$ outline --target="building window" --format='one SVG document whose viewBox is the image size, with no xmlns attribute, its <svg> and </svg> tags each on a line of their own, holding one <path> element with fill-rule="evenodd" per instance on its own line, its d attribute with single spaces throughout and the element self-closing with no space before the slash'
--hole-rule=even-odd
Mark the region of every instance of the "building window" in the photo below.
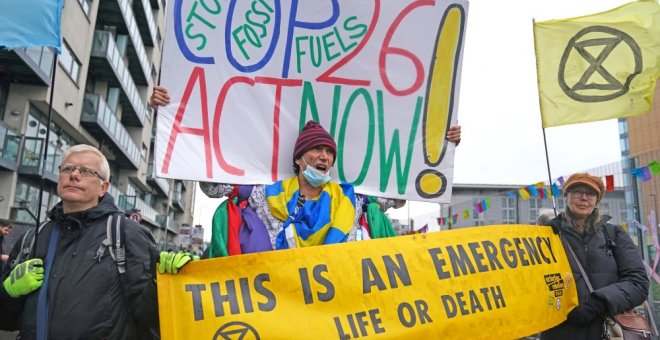
<svg viewBox="0 0 660 340">
<path fill-rule="evenodd" d="M 620 144 L 621 152 L 624 152 L 629 151 L 629 143 L 627 138 L 621 138 L 620 140 Z"/>
<path fill-rule="evenodd" d="M 14 198 L 14 206 L 24 206 L 30 211 L 22 210 L 17 210 L 15 217 L 16 221 L 27 223 L 35 223 L 34 217 L 36 217 L 39 199 L 40 184 L 29 182 L 21 178 L 19 178 L 16 185 L 16 192 Z M 42 221 L 46 218 L 48 210 L 54 206 L 59 200 L 54 188 L 45 188 L 43 193 L 39 219 Z M 30 214 L 34 215 L 33 218 Z"/>
<path fill-rule="evenodd" d="M 147 154 L 148 154 L 148 150 L 145 144 L 143 142 L 141 150 L 141 157 L 146 160 Z"/>
<path fill-rule="evenodd" d="M 62 45 L 61 54 L 59 59 L 59 63 L 65 71 L 77 85 L 78 82 L 78 77 L 80 72 L 80 68 L 81 64 L 73 53 L 70 48 L 65 41 Z"/>
<path fill-rule="evenodd" d="M 515 198 L 509 197 L 502 197 L 502 224 L 512 224 L 516 223 L 516 218 L 515 214 L 516 210 L 515 205 Z"/>
<path fill-rule="evenodd" d="M 538 212 L 541 207 L 542 207 L 542 203 L 540 199 L 530 198 L 529 201 L 529 207 L 530 205 L 529 214 L 529 219 L 530 217 L 529 223 L 532 224 L 536 224 L 538 216 Z"/>
<path fill-rule="evenodd" d="M 564 199 L 560 197 L 556 197 L 555 200 L 556 207 L 558 215 L 561 211 L 563 211 L 565 204 Z"/>
<path fill-rule="evenodd" d="M 85 15 L 89 17 L 89 15 L 91 4 L 91 0 L 78 0 L 79 3 L 82 8 L 82 9 L 85 14 Z"/>
</svg>

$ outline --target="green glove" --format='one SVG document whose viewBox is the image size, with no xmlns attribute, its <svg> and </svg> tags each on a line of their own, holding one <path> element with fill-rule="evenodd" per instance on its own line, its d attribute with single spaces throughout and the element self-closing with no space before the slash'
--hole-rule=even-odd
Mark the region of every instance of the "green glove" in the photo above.
<svg viewBox="0 0 660 340">
<path fill-rule="evenodd" d="M 3 286 L 8 295 L 15 298 L 29 294 L 41 287 L 43 283 L 44 274 L 43 261 L 39 258 L 33 258 L 17 265 L 3 282 Z"/>
<path fill-rule="evenodd" d="M 198 255 L 196 255 L 189 252 L 185 252 L 185 254 L 191 257 L 193 262 L 196 261 L 200 260 L 202 258 Z"/>
<path fill-rule="evenodd" d="M 180 269 L 186 264 L 193 260 L 189 253 L 183 252 L 161 252 L 159 259 L 158 270 L 160 274 L 168 273 L 169 274 L 177 274 Z"/>
</svg>

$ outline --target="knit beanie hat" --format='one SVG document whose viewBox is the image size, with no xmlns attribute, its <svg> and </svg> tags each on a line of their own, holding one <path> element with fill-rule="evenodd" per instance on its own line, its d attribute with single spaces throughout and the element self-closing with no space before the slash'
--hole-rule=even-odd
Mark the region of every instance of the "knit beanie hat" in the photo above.
<svg viewBox="0 0 660 340">
<path fill-rule="evenodd" d="M 293 156 L 294 165 L 296 159 L 300 158 L 303 154 L 309 150 L 319 146 L 327 146 L 331 148 L 334 156 L 333 163 L 336 158 L 336 143 L 327 131 L 318 123 L 311 120 L 306 123 L 306 124 L 296 140 Z"/>
<path fill-rule="evenodd" d="M 605 191 L 605 187 L 601 177 L 593 176 L 587 173 L 575 173 L 568 178 L 563 184 L 562 189 L 565 194 L 569 191 L 571 187 L 581 184 L 586 186 L 594 190 L 597 194 L 597 204 L 602 199 Z"/>
</svg>

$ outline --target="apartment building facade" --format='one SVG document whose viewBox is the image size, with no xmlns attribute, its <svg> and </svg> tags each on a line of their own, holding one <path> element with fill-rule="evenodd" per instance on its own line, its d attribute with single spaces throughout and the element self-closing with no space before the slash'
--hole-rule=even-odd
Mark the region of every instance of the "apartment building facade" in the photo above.
<svg viewBox="0 0 660 340">
<path fill-rule="evenodd" d="M 192 181 L 173 180 L 156 177 L 153 165 L 156 115 L 148 105 L 148 97 L 158 80 L 163 41 L 165 0 L 65 0 L 62 15 L 62 52 L 54 63 L 53 52 L 48 48 L 0 50 L 0 218 L 11 220 L 16 230 L 14 238 L 24 229 L 34 225 L 37 215 L 43 221 L 47 211 L 59 201 L 56 190 L 62 153 L 68 146 L 83 143 L 95 146 L 109 159 L 111 170 L 111 185 L 109 190 L 118 205 L 125 213 L 150 228 L 161 248 L 177 248 L 179 227 L 192 226 L 195 185 Z M 50 127 L 48 117 L 52 106 Z M 40 190 L 43 198 L 39 207 Z M 51 87 L 52 76 L 55 85 Z"/>
</svg>

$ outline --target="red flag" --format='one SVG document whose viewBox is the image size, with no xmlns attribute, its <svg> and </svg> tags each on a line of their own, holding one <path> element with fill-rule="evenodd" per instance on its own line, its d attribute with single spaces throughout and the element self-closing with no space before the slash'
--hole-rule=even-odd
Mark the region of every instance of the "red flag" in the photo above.
<svg viewBox="0 0 660 340">
<path fill-rule="evenodd" d="M 614 176 L 612 175 L 606 175 L 606 189 L 607 191 L 611 191 L 614 190 Z"/>
</svg>

